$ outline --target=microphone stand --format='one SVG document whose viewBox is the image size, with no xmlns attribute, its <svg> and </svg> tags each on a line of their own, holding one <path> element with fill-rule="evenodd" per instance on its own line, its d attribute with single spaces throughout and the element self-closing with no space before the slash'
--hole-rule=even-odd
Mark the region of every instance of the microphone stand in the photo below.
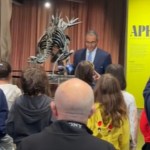
<svg viewBox="0 0 150 150">
<path fill-rule="evenodd" d="M 55 69 L 57 64 L 60 59 L 64 54 L 63 52 L 56 60 L 54 64 L 52 72 L 52 76 L 54 76 L 55 72 Z"/>
</svg>

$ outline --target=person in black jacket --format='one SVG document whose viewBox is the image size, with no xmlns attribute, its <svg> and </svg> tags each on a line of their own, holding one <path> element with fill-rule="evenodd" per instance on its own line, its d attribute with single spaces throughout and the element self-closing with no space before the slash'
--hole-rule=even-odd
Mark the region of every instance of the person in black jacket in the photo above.
<svg viewBox="0 0 150 150">
<path fill-rule="evenodd" d="M 0 88 L 0 150 L 12 150 L 13 148 L 13 143 L 12 138 L 7 135 L 6 132 L 6 120 L 8 116 L 8 108 L 6 98 L 2 90 Z"/>
<path fill-rule="evenodd" d="M 91 131 L 86 125 L 87 119 L 91 116 L 94 111 L 94 97 L 92 88 L 86 83 L 80 79 L 74 78 L 60 84 L 55 93 L 55 97 L 54 101 L 51 102 L 51 108 L 54 116 L 56 117 L 57 121 L 53 122 L 50 126 L 46 128 L 41 132 L 37 134 L 32 135 L 24 139 L 21 143 L 17 149 L 18 150 L 73 150 L 115 150 L 113 146 L 109 143 L 105 141 L 99 139 L 93 136 Z"/>
<path fill-rule="evenodd" d="M 7 125 L 7 130 L 9 135 L 14 139 L 14 143 L 18 146 L 22 139 L 28 136 L 39 132 L 43 130 L 43 129 L 51 124 L 51 114 L 52 116 L 51 110 L 49 106 L 51 101 L 50 97 L 46 95 L 47 88 L 48 86 L 48 78 L 43 68 L 41 67 L 36 66 L 34 67 L 30 67 L 26 69 L 23 73 L 21 77 L 21 84 L 23 92 L 23 93 L 24 94 L 17 98 L 11 108 L 10 112 L 8 116 Z"/>
</svg>

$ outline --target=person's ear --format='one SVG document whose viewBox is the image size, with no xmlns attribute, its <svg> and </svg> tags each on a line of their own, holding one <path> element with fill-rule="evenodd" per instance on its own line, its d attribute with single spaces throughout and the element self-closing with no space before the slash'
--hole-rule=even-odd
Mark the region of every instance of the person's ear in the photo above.
<svg viewBox="0 0 150 150">
<path fill-rule="evenodd" d="M 95 113 L 96 109 L 94 103 L 91 109 L 90 113 L 88 117 L 89 118 Z"/>
<path fill-rule="evenodd" d="M 53 116 L 57 118 L 58 114 L 56 105 L 54 101 L 53 100 L 50 104 L 50 105 L 52 112 Z"/>
</svg>

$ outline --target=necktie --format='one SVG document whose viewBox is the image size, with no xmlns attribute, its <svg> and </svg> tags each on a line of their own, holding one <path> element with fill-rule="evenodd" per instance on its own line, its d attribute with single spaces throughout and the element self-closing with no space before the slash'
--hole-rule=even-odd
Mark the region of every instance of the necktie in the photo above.
<svg viewBox="0 0 150 150">
<path fill-rule="evenodd" d="M 91 62 L 92 62 L 92 52 L 89 52 L 87 60 Z"/>
</svg>

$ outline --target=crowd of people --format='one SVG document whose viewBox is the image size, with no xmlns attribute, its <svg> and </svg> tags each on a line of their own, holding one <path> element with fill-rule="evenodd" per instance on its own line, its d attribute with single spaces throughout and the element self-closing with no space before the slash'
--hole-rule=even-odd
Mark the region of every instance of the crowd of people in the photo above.
<svg viewBox="0 0 150 150">
<path fill-rule="evenodd" d="M 85 44 L 86 48 L 76 51 L 74 55 L 74 73 L 75 77 L 64 82 L 59 85 L 55 92 L 54 98 L 51 98 L 49 90 L 49 85 L 48 77 L 42 66 L 35 65 L 28 67 L 22 72 L 20 80 L 21 88 L 19 88 L 11 83 L 11 66 L 8 62 L 2 61 L 0 63 L 0 150 L 34 150 L 47 150 L 51 149 L 56 150 L 62 149 L 73 150 L 77 149 L 98 150 L 136 150 L 137 144 L 138 120 L 137 109 L 134 96 L 125 90 L 127 85 L 123 66 L 119 64 L 112 64 L 111 55 L 103 50 L 97 48 L 98 38 L 97 33 L 91 30 L 86 33 L 85 40 Z M 145 140 L 142 150 L 146 150 L 150 149 L 150 124 L 149 126 L 150 120 L 149 102 L 150 96 L 150 80 L 149 80 L 144 90 L 144 97 L 145 101 L 144 109 L 141 116 L 140 127 Z"/>
</svg>

